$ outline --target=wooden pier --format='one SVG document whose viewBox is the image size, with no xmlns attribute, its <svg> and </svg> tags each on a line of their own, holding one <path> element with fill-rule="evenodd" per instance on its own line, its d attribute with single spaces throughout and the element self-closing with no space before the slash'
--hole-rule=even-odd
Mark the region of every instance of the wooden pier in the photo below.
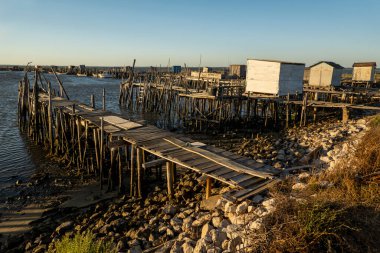
<svg viewBox="0 0 380 253">
<path fill-rule="evenodd" d="M 106 184 L 109 190 L 113 190 L 117 187 L 120 192 L 129 191 L 131 196 L 143 197 L 147 175 L 155 171 L 157 177 L 161 178 L 162 173 L 165 168 L 169 198 L 173 196 L 173 191 L 178 168 L 189 170 L 204 176 L 206 182 L 206 197 L 209 197 L 212 180 L 217 180 L 231 186 L 233 190 L 225 194 L 225 197 L 234 200 L 241 200 L 252 196 L 263 191 L 278 181 L 277 176 L 281 171 L 248 158 L 194 141 L 182 135 L 177 134 L 140 122 L 133 121 L 121 116 L 105 110 L 105 98 L 103 102 L 103 109 L 97 109 L 76 101 L 69 100 L 65 97 L 53 96 L 49 81 L 45 84 L 36 70 L 33 90 L 26 75 L 19 85 L 19 109 L 20 127 L 28 132 L 31 138 L 41 144 L 45 144 L 52 153 L 66 160 L 70 166 L 77 166 L 78 174 L 93 174 L 99 178 L 101 187 Z M 125 183 L 127 178 L 130 183 Z"/>
</svg>

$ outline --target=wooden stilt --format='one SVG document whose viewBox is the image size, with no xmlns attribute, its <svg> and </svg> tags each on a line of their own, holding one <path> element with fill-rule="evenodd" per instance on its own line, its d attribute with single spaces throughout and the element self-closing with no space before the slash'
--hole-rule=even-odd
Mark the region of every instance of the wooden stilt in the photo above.
<svg viewBox="0 0 380 253">
<path fill-rule="evenodd" d="M 206 199 L 208 199 L 211 195 L 211 189 L 212 179 L 211 177 L 207 177 L 206 182 Z"/>
<path fill-rule="evenodd" d="M 172 181 L 173 175 L 173 169 L 172 171 L 173 166 L 172 162 L 168 162 L 170 161 L 166 162 L 166 173 L 168 193 L 168 196 L 170 200 L 173 198 L 174 191 L 173 186 L 173 179 Z"/>
</svg>

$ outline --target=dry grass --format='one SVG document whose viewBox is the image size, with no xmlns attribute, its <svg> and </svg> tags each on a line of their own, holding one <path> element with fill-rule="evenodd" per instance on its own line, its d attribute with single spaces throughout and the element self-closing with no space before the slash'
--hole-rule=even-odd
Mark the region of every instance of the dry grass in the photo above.
<svg viewBox="0 0 380 253">
<path fill-rule="evenodd" d="M 288 179 L 271 191 L 277 200 L 276 211 L 264 219 L 265 226 L 262 232 L 265 239 L 258 244 L 256 250 L 270 252 L 378 252 L 380 248 L 380 199 L 379 175 L 380 167 L 380 118 L 376 118 L 372 123 L 372 128 L 366 134 L 355 150 L 351 159 L 339 163 L 332 172 L 326 172 L 309 178 L 307 189 L 301 193 L 293 193 L 290 186 L 294 183 L 294 179 Z M 321 180 L 330 182 L 330 187 L 320 187 Z"/>
</svg>

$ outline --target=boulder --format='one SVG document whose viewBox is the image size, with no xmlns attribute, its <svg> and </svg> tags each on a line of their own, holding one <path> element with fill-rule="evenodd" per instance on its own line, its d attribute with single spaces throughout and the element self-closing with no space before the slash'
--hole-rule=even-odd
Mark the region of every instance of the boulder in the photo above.
<svg viewBox="0 0 380 253">
<path fill-rule="evenodd" d="M 248 205 L 246 201 L 243 202 L 236 207 L 236 214 L 239 215 L 246 213 L 248 208 Z"/>
<path fill-rule="evenodd" d="M 209 232 L 210 234 L 211 238 L 215 246 L 216 245 L 217 247 L 221 247 L 223 242 L 223 241 L 227 239 L 227 233 L 219 229 L 213 229 Z"/>
<path fill-rule="evenodd" d="M 213 228 L 210 224 L 206 223 L 208 224 L 203 225 L 201 234 L 201 238 L 205 238 Z"/>
</svg>

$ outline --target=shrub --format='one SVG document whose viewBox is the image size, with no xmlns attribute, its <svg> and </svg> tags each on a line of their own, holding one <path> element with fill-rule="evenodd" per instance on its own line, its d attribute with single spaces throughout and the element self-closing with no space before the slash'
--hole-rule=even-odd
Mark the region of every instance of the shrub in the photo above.
<svg viewBox="0 0 380 253">
<path fill-rule="evenodd" d="M 88 232 L 84 234 L 76 233 L 72 239 L 66 235 L 60 240 L 54 243 L 53 246 L 49 250 L 49 252 L 64 253 L 104 253 L 115 252 L 111 244 L 103 241 L 98 241 L 92 233 Z"/>
</svg>

